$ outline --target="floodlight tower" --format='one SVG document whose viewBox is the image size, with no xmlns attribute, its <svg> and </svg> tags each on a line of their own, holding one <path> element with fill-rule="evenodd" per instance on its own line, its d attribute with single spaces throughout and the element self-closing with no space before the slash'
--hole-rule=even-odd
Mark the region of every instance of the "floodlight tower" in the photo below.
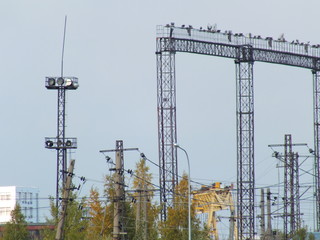
<svg viewBox="0 0 320 240">
<path fill-rule="evenodd" d="M 76 90 L 78 87 L 78 78 L 74 77 L 46 77 L 45 84 L 46 88 L 50 90 L 57 90 L 58 92 L 57 130 L 57 137 L 45 137 L 45 147 L 49 149 L 56 149 L 57 153 L 57 164 L 56 195 L 56 203 L 58 206 L 59 198 L 59 192 L 63 187 L 67 174 L 67 153 L 66 155 L 68 149 L 77 149 L 77 138 L 66 138 L 65 135 L 65 98 L 67 90 Z"/>
</svg>

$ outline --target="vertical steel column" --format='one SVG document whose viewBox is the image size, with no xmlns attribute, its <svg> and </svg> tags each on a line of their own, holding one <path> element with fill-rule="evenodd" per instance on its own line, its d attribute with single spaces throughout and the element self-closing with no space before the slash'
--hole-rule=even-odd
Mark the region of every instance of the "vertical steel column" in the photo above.
<svg viewBox="0 0 320 240">
<path fill-rule="evenodd" d="M 297 153 L 293 153 L 293 157 L 294 175 L 295 180 L 294 185 L 294 192 L 295 210 L 295 231 L 301 228 L 301 224 L 300 205 L 300 195 L 299 172 L 299 154 Z"/>
<path fill-rule="evenodd" d="M 316 207 L 316 227 L 315 231 L 320 231 L 320 161 L 319 163 L 320 157 L 319 153 L 320 145 L 320 80 L 319 82 L 320 76 L 320 71 L 313 70 L 312 72 L 313 76 L 313 97 L 314 119 L 314 155 L 315 161 L 314 159 L 315 173 L 315 185 Z"/>
<path fill-rule="evenodd" d="M 66 152 L 67 150 L 64 145 L 65 141 L 65 103 L 66 89 L 63 87 L 59 87 L 58 90 L 58 99 L 57 128 L 57 174 L 56 195 L 56 205 L 58 205 L 59 200 L 60 192 L 63 188 L 63 184 L 64 184 L 66 178 L 67 164 L 67 156 Z"/>
<path fill-rule="evenodd" d="M 261 188 L 261 198 L 260 202 L 261 216 L 260 225 L 261 231 L 260 236 L 260 240 L 265 240 L 266 238 L 265 220 L 265 203 L 264 190 L 265 189 Z"/>
<path fill-rule="evenodd" d="M 176 91 L 175 68 L 175 51 L 161 51 L 161 46 L 162 42 L 158 38 L 157 43 L 157 50 L 156 54 L 157 58 L 157 89 L 158 121 L 159 164 L 160 166 L 159 172 L 160 180 L 160 203 L 162 204 L 161 219 L 165 220 L 167 216 L 167 208 L 173 206 L 173 200 L 175 187 L 178 183 L 178 179 L 177 175 L 178 171 L 177 166 L 177 151 L 173 144 L 177 142 L 176 115 Z"/>
<path fill-rule="evenodd" d="M 294 153 L 292 150 L 292 138 L 290 134 L 286 134 L 284 141 L 284 233 L 285 239 L 290 238 L 300 227 L 300 205 L 299 200 L 300 202 L 299 187 L 299 165 L 298 160 L 299 156 L 298 153 Z"/>
<path fill-rule="evenodd" d="M 292 177 L 292 164 L 291 166 L 292 160 L 292 139 L 290 134 L 286 134 L 284 138 L 284 198 L 283 196 L 284 204 L 284 236 L 287 240 L 292 231 L 292 214 L 291 216 L 293 209 L 292 210 L 293 197 L 293 187 L 293 183 L 291 183 Z"/>
<path fill-rule="evenodd" d="M 239 49 L 239 58 L 235 61 L 236 65 L 237 98 L 237 188 L 238 210 L 238 239 L 244 240 L 245 239 L 254 239 L 255 230 L 254 193 L 255 182 L 254 175 L 254 103 L 253 80 L 253 67 L 252 52 L 250 46 L 245 46 Z"/>
</svg>

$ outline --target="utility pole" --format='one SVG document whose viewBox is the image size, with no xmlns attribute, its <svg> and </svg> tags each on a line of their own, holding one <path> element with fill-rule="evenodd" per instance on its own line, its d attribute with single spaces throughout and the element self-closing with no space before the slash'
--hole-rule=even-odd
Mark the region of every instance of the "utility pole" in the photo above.
<svg viewBox="0 0 320 240">
<path fill-rule="evenodd" d="M 145 193 L 143 197 L 143 223 L 144 221 L 143 227 L 144 225 L 143 234 L 144 232 L 143 236 L 143 240 L 147 240 L 148 228 L 147 213 L 148 215 L 147 209 L 148 211 L 147 205 L 148 201 L 147 186 L 148 185 L 144 184 L 144 193 Z"/>
<path fill-rule="evenodd" d="M 261 199 L 260 203 L 261 213 L 261 226 L 260 224 L 261 230 L 261 240 L 264 240 L 265 238 L 265 207 L 264 194 L 264 190 L 262 187 L 261 192 Z"/>
<path fill-rule="evenodd" d="M 267 188 L 267 225 L 266 236 L 265 240 L 270 240 L 272 235 L 272 231 L 271 216 L 271 195 L 270 188 Z"/>
<path fill-rule="evenodd" d="M 142 191 L 140 188 L 135 191 L 139 194 L 137 195 L 136 210 L 136 232 L 139 231 L 140 227 L 142 226 L 141 221 L 141 199 Z"/>
<path fill-rule="evenodd" d="M 127 240 L 126 233 L 127 235 L 125 224 L 126 226 L 125 211 L 125 194 L 124 185 L 125 187 L 124 178 L 124 161 L 123 152 L 126 151 L 133 150 L 138 151 L 138 148 L 131 148 L 123 149 L 123 140 L 116 140 L 116 148 L 111 150 L 101 150 L 100 153 L 111 152 L 115 152 L 116 163 L 115 164 L 115 168 L 111 169 L 110 170 L 115 172 L 113 178 L 115 186 L 115 195 L 113 199 L 114 205 L 114 211 L 113 234 L 113 240 Z"/>
<path fill-rule="evenodd" d="M 69 198 L 71 187 L 72 180 L 74 167 L 75 163 L 75 160 L 72 160 L 71 159 L 69 168 L 66 174 L 67 174 L 67 176 L 65 184 L 63 190 L 62 206 L 59 218 L 59 220 L 56 235 L 55 239 L 57 240 L 61 240 L 63 239 L 64 227 L 65 220 L 67 208 L 68 203 L 70 199 Z"/>
<path fill-rule="evenodd" d="M 124 191 L 123 170 L 123 153 L 121 145 L 117 141 L 116 145 L 117 149 L 116 154 L 116 165 L 114 178 L 115 184 L 115 191 L 114 208 L 114 212 L 113 233 L 113 239 L 116 240 L 121 239 L 120 236 L 120 232 L 124 233 L 122 225 L 123 223 L 120 222 L 121 216 L 122 218 L 125 213 L 121 203 L 124 199 Z"/>
<path fill-rule="evenodd" d="M 142 191 L 141 187 L 134 192 L 137 192 L 138 193 L 137 197 L 136 208 L 136 232 L 141 231 L 142 231 L 143 236 L 143 240 L 147 240 L 148 229 L 147 218 L 147 210 L 148 194 L 148 190 L 146 184 L 145 184 Z"/>
</svg>

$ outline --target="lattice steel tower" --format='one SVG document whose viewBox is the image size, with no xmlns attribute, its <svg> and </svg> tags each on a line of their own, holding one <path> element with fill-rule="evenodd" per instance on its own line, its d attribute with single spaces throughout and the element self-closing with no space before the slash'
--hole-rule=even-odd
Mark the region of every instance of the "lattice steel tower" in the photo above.
<svg viewBox="0 0 320 240">
<path fill-rule="evenodd" d="M 67 138 L 65 135 L 65 116 L 66 94 L 66 90 L 76 90 L 78 87 L 78 78 L 74 77 L 64 77 L 46 77 L 45 84 L 46 88 L 50 90 L 57 90 L 58 92 L 57 127 L 57 137 L 45 137 L 45 147 L 49 149 L 57 149 L 57 165 L 56 172 L 57 170 L 56 185 L 56 204 L 58 204 L 60 193 L 63 187 L 66 177 L 67 169 L 67 149 L 77 149 L 77 138 Z"/>
<path fill-rule="evenodd" d="M 167 212 L 167 207 L 172 207 L 173 205 L 174 189 L 178 182 L 177 155 L 177 151 L 173 144 L 177 142 L 176 119 L 176 93 L 175 70 L 175 51 L 171 50 L 165 52 L 157 51 L 157 85 L 158 97 L 157 101 L 158 105 L 158 126 L 160 170 L 160 202 L 163 203 L 163 208 L 161 212 L 161 219 L 165 221 Z"/>
<path fill-rule="evenodd" d="M 238 202 L 238 224 L 243 227 L 238 229 L 239 238 L 254 239 L 254 221 L 255 217 L 254 204 L 254 190 L 255 186 L 254 171 L 254 111 L 253 78 L 253 65 L 252 50 L 250 46 L 244 46 L 239 49 L 239 58 L 235 61 L 236 65 L 237 107 L 237 170 L 238 168 L 237 177 L 237 184 L 238 192 L 237 196 Z"/>
<path fill-rule="evenodd" d="M 315 167 L 315 180 L 316 188 L 315 186 L 316 204 L 316 215 L 317 231 L 320 231 L 320 154 L 320 101 L 320 70 L 314 70 L 312 71 L 313 77 L 313 88 L 314 92 L 313 96 L 314 108 L 314 145 Z M 316 61 L 319 62 L 319 60 Z"/>
</svg>

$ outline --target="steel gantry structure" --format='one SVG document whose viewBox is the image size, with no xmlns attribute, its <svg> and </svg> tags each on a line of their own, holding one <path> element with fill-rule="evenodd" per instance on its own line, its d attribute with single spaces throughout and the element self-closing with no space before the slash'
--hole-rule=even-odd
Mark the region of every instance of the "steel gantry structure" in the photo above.
<svg viewBox="0 0 320 240">
<path fill-rule="evenodd" d="M 278 39 L 266 38 L 250 35 L 246 36 L 241 33 L 234 34 L 229 31 L 223 32 L 211 27 L 205 29 L 194 29 L 191 25 L 178 27 L 172 23 L 164 26 L 157 26 L 156 50 L 157 66 L 157 96 L 158 118 L 158 132 L 161 194 L 160 201 L 164 207 L 161 215 L 162 219 L 166 219 L 167 207 L 172 206 L 174 189 L 178 181 L 177 174 L 177 153 L 173 145 L 177 140 L 176 107 L 176 86 L 175 63 L 175 53 L 180 52 L 216 56 L 234 59 L 236 68 L 237 102 L 236 108 L 237 122 L 237 183 L 238 235 L 239 239 L 253 239 L 255 234 L 254 223 L 255 216 L 254 211 L 254 188 L 255 184 L 254 163 L 254 101 L 253 66 L 255 61 L 279 64 L 304 68 L 312 70 L 314 85 L 314 145 L 316 176 L 317 227 L 320 230 L 320 205 L 319 150 L 320 138 L 319 134 L 320 124 L 320 82 L 320 45 L 312 45 L 300 43 L 298 41 L 288 42 L 282 36 Z"/>
</svg>

